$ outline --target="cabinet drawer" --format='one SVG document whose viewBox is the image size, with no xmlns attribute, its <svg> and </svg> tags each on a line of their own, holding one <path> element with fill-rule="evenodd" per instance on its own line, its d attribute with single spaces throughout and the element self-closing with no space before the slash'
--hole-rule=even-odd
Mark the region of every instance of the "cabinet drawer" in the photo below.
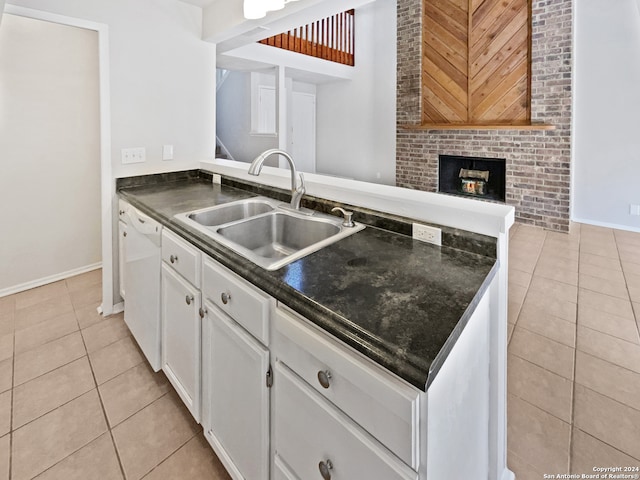
<svg viewBox="0 0 640 480">
<path fill-rule="evenodd" d="M 218 263 L 211 259 L 205 257 L 203 275 L 203 295 L 231 317 L 265 345 L 268 345 L 268 322 L 270 297 Z"/>
<path fill-rule="evenodd" d="M 298 478 L 321 480 L 326 477 L 335 480 L 352 480 L 356 479 L 379 480 L 392 480 L 417 479 L 417 474 L 387 451 L 350 419 L 301 380 L 284 364 L 277 362 L 274 382 L 275 394 L 275 451 L 277 456 L 282 458 Z M 324 468 L 330 465 L 330 477 L 321 475 L 321 462 Z"/>
<path fill-rule="evenodd" d="M 350 351 L 347 347 L 288 310 L 278 307 L 276 311 L 274 347 L 277 357 L 289 367 L 321 395 L 333 403 L 417 472 L 419 465 L 419 417 L 420 393 L 417 389 L 391 374 L 356 352 Z"/>
<path fill-rule="evenodd" d="M 167 229 L 163 229 L 162 238 L 162 260 L 168 264 L 194 286 L 200 287 L 200 276 L 201 252 Z"/>
</svg>

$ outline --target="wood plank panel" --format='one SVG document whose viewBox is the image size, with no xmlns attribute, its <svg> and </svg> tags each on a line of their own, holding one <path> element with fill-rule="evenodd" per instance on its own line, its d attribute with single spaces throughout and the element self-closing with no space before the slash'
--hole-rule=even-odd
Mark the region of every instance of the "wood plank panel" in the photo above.
<svg viewBox="0 0 640 480">
<path fill-rule="evenodd" d="M 466 122 L 468 112 L 468 11 L 469 0 L 424 0 L 423 45 L 423 122 Z"/>
<path fill-rule="evenodd" d="M 473 15 L 470 46 L 470 59 L 476 60 L 479 54 L 488 50 L 490 44 L 499 34 L 503 34 L 507 36 L 509 31 L 513 32 L 518 30 L 521 26 L 527 24 L 528 16 L 528 9 L 522 9 L 523 2 L 526 7 L 526 0 L 513 0 L 505 7 L 500 3 L 496 3 L 483 19 L 478 15 Z"/>
<path fill-rule="evenodd" d="M 472 96 L 473 102 L 472 120 L 487 121 L 491 121 L 498 117 L 487 117 L 488 112 L 494 112 L 493 115 L 499 116 L 504 112 L 500 110 L 496 112 L 494 108 L 506 94 L 515 86 L 521 85 L 522 81 L 526 82 L 528 70 L 528 66 L 526 62 L 521 62 L 509 75 L 502 77 L 501 81 L 491 90 L 480 89 L 476 95 Z M 508 103 L 510 107 L 512 102 Z"/>
</svg>

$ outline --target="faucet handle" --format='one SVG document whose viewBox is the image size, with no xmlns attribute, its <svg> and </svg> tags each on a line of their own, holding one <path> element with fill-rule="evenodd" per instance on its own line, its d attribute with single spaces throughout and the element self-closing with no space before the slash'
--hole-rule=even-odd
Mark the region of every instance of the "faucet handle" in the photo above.
<svg viewBox="0 0 640 480">
<path fill-rule="evenodd" d="M 335 207 L 330 211 L 332 212 L 339 211 L 343 214 L 344 218 L 342 225 L 346 227 L 354 227 L 355 225 L 353 221 L 352 220 L 353 212 L 351 211 L 347 211 L 340 207 Z"/>
<path fill-rule="evenodd" d="M 303 194 L 306 193 L 306 189 L 304 179 L 303 173 L 302 172 L 298 172 L 298 173 L 300 180 L 300 185 L 295 188 L 296 191 L 301 193 L 301 195 L 305 195 Z"/>
</svg>

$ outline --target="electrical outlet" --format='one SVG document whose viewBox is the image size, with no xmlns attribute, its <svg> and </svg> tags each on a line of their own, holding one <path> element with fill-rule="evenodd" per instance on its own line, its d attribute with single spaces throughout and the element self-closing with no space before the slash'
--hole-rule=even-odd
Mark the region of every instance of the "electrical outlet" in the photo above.
<svg viewBox="0 0 640 480">
<path fill-rule="evenodd" d="M 164 161 L 169 160 L 173 160 L 174 156 L 173 145 L 163 145 L 162 154 L 162 160 Z"/>
<path fill-rule="evenodd" d="M 414 239 L 441 246 L 441 229 L 420 224 L 413 223 L 413 237 Z"/>
<path fill-rule="evenodd" d="M 215 184 L 221 184 L 221 175 L 217 174 L 213 174 L 212 177 L 212 183 Z"/>
<path fill-rule="evenodd" d="M 629 207 L 629 214 L 632 215 L 636 216 L 640 216 L 640 205 L 634 204 L 630 204 Z"/>
<path fill-rule="evenodd" d="M 143 147 L 136 147 L 134 148 L 125 148 L 121 149 L 121 163 L 126 164 L 141 163 L 146 161 L 146 149 Z"/>
</svg>

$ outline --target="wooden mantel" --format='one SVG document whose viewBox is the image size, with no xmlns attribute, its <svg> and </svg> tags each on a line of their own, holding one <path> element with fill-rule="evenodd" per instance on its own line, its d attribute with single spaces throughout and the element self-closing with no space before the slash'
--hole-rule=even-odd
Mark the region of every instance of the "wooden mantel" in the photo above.
<svg viewBox="0 0 640 480">
<path fill-rule="evenodd" d="M 398 128 L 408 130 L 490 130 L 555 130 L 555 125 L 545 124 L 518 124 L 514 123 L 510 124 L 465 124 L 443 123 L 441 124 L 402 125 L 398 125 Z"/>
</svg>

